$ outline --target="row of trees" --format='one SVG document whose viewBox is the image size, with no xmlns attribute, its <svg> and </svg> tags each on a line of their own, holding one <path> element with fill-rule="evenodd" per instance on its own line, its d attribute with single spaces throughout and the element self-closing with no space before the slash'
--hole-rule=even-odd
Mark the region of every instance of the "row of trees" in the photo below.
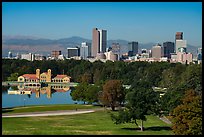
<svg viewBox="0 0 204 137">
<path fill-rule="evenodd" d="M 196 99 L 202 96 L 202 66 L 197 64 L 184 65 L 179 63 L 157 62 L 152 63 L 144 62 L 134 62 L 130 63 L 118 61 L 119 62 L 112 62 L 108 61 L 105 63 L 98 61 L 93 63 L 83 60 L 70 60 L 58 61 L 54 60 L 48 61 L 34 61 L 32 62 L 24 60 L 13 60 L 3 59 L 2 70 L 2 80 L 12 80 L 19 75 L 27 73 L 34 73 L 37 68 L 41 68 L 41 71 L 46 71 L 50 68 L 53 74 L 66 74 L 72 77 L 72 81 L 79 82 L 81 83 L 71 93 L 73 99 L 90 103 L 97 102 L 110 107 L 114 110 L 116 106 L 122 105 L 126 108 L 119 111 L 118 115 L 112 115 L 112 118 L 116 124 L 127 122 L 133 122 L 137 124 L 136 120 L 140 119 L 141 121 L 145 120 L 145 115 L 154 113 L 158 114 L 162 111 L 168 115 L 171 114 L 174 122 L 173 131 L 177 134 L 193 134 L 198 133 L 197 131 L 193 133 L 190 131 L 194 128 L 191 128 L 188 133 L 184 132 L 178 132 L 175 130 L 178 126 L 178 122 L 176 122 L 176 117 L 183 113 L 176 113 L 180 110 L 175 108 L 184 105 L 183 99 L 188 95 L 186 91 L 193 90 L 196 97 Z M 163 97 L 159 99 L 159 94 L 152 90 L 152 86 L 166 87 L 167 91 Z M 125 90 L 122 85 L 127 85 L 131 85 L 131 89 Z M 194 111 L 196 105 L 200 101 L 196 101 L 191 109 Z M 186 129 L 190 129 L 191 125 L 184 124 Z M 200 118 L 200 114 L 195 114 L 199 117 L 191 116 L 195 118 Z M 200 124 L 198 124 L 197 129 L 200 130 Z M 185 117 L 181 115 L 179 120 Z M 193 123 L 198 120 L 194 120 Z M 196 113 L 200 111 L 196 111 Z"/>
<path fill-rule="evenodd" d="M 142 78 L 148 79 L 149 82 L 156 86 L 161 79 L 161 75 L 162 71 L 170 67 L 173 67 L 178 64 L 173 64 L 166 62 L 161 63 L 155 62 L 156 63 L 140 62 L 136 62 L 128 63 L 120 61 L 114 62 L 108 61 L 104 63 L 100 61 L 96 61 L 92 63 L 88 61 L 82 60 L 57 60 L 29 61 L 25 60 L 7 59 L 2 59 L 2 80 L 4 81 L 8 80 L 7 78 L 11 76 L 12 73 L 18 73 L 18 75 L 21 75 L 27 73 L 35 73 L 35 71 L 38 67 L 42 72 L 48 71 L 46 70 L 51 69 L 53 75 L 60 74 L 66 74 L 72 77 L 72 81 L 79 82 L 81 82 L 84 75 L 90 80 L 89 82 L 93 84 L 94 83 L 99 83 L 112 79 L 117 79 L 122 80 L 124 84 L 131 84 L 135 81 L 132 80 L 138 80 Z M 154 80 L 151 79 L 153 78 Z"/>
<path fill-rule="evenodd" d="M 53 75 L 60 74 L 65 74 L 71 76 L 71 81 L 77 82 L 81 82 L 85 81 L 90 84 L 102 85 L 107 80 L 115 79 L 120 80 L 126 85 L 136 86 L 141 83 L 146 83 L 145 87 L 149 85 L 150 87 L 155 86 L 164 87 L 168 89 L 168 92 L 165 94 L 161 103 L 163 109 L 168 113 L 181 103 L 181 99 L 184 95 L 185 91 L 189 89 L 194 89 L 199 95 L 202 90 L 202 65 L 198 64 L 184 65 L 179 63 L 157 62 L 152 63 L 144 62 L 136 62 L 128 63 L 120 61 L 114 62 L 108 61 L 105 63 L 98 61 L 92 63 L 88 61 L 82 60 L 55 60 L 33 61 L 22 60 L 10 59 L 2 59 L 2 81 L 10 81 L 17 80 L 17 77 L 26 73 L 35 73 L 35 71 L 38 67 L 42 72 L 48 71 L 46 70 L 51 69 Z"/>
<path fill-rule="evenodd" d="M 115 107 L 119 107 L 118 115 L 111 113 L 111 117 L 115 124 L 128 123 L 133 123 L 140 127 L 142 132 L 144 130 L 143 121 L 146 121 L 146 116 L 151 114 L 158 115 L 162 115 L 162 108 L 161 103 L 164 98 L 160 98 L 159 92 L 154 92 L 151 86 L 144 82 L 140 82 L 136 87 L 132 87 L 129 89 L 124 89 L 122 82 L 119 80 L 107 80 L 101 88 L 100 86 L 90 85 L 87 83 L 80 83 L 76 88 L 76 90 L 71 91 L 71 95 L 73 99 L 80 101 L 85 101 L 89 103 L 97 102 L 106 106 L 109 106 L 114 112 Z M 173 125 L 172 128 L 175 134 L 188 135 L 202 135 L 202 94 L 199 94 L 192 89 L 189 90 L 187 90 L 181 100 L 181 103 L 173 109 L 170 113 Z M 138 125 L 138 120 L 142 121 L 141 122 L 141 126 Z M 126 107 L 121 109 L 121 106 L 125 106 Z M 89 88 L 94 87 L 96 88 Z"/>
<path fill-rule="evenodd" d="M 142 122 L 141 126 L 141 130 L 143 130 L 143 121 L 146 120 L 146 115 L 151 114 L 159 114 L 159 94 L 158 92 L 154 92 L 152 88 L 146 84 L 147 83 L 141 82 L 137 87 L 133 87 L 129 89 L 124 89 L 122 81 L 118 80 L 107 80 L 102 86 L 98 86 L 94 85 L 94 86 L 85 82 L 79 84 L 76 88 L 76 89 L 71 91 L 71 93 L 72 99 L 89 103 L 93 103 L 93 100 L 98 103 L 109 107 L 114 111 L 116 107 L 119 107 L 119 114 L 114 116 L 111 112 L 111 117 L 115 124 L 118 124 L 128 122 L 134 122 L 137 126 L 137 120 L 141 120 Z M 91 87 L 95 87 L 94 90 L 89 88 Z M 121 109 L 122 106 L 125 106 L 125 109 Z"/>
</svg>

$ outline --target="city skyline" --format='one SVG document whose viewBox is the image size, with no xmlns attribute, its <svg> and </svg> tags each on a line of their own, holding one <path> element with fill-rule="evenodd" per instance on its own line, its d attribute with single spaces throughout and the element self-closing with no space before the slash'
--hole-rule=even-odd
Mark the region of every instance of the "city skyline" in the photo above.
<svg viewBox="0 0 204 137">
<path fill-rule="evenodd" d="M 59 2 L 39 2 L 3 2 L 2 7 L 2 35 L 25 35 L 43 38 L 54 39 L 69 37 L 74 36 L 78 36 L 89 39 L 92 39 L 92 30 L 94 27 L 107 30 L 107 39 L 122 39 L 130 41 L 139 41 L 139 43 L 157 42 L 160 43 L 167 41 L 174 41 L 175 37 L 175 32 L 184 32 L 184 39 L 188 41 L 189 44 L 196 46 L 202 46 L 202 2 Z"/>
</svg>

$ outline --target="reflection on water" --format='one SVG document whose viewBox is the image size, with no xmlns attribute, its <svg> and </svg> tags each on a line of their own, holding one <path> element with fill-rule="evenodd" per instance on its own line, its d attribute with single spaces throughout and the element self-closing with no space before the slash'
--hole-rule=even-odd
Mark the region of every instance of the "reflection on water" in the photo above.
<svg viewBox="0 0 204 137">
<path fill-rule="evenodd" d="M 33 105 L 55 104 L 72 104 L 77 103 L 73 101 L 70 95 L 70 91 L 73 88 L 66 85 L 50 85 L 42 87 L 38 86 L 29 86 L 21 84 L 17 86 L 12 86 L 8 87 L 4 86 L 2 88 L 2 107 L 9 107 Z"/>
<path fill-rule="evenodd" d="M 49 85 L 44 87 L 36 86 L 31 86 L 19 85 L 15 87 L 10 87 L 8 90 L 8 94 L 18 94 L 20 95 L 25 94 L 32 95 L 30 94 L 35 94 L 35 97 L 38 98 L 39 98 L 41 94 L 46 94 L 47 96 L 47 98 L 51 98 L 52 97 L 51 95 L 56 92 L 66 92 L 70 90 L 70 87 L 65 85 L 66 86 L 62 85 L 57 85 L 53 86 Z"/>
</svg>

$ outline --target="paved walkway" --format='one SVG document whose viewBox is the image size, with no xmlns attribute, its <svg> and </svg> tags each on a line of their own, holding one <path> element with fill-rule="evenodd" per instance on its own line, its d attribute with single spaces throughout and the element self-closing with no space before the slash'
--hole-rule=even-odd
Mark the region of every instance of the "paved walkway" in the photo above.
<svg viewBox="0 0 204 137">
<path fill-rule="evenodd" d="M 29 117 L 44 116 L 51 116 L 66 115 L 70 115 L 79 114 L 90 113 L 94 112 L 98 110 L 104 110 L 104 108 L 99 108 L 95 109 L 86 109 L 82 110 L 84 109 L 78 110 L 65 110 L 51 111 L 35 112 L 30 112 L 20 113 L 6 114 L 2 114 L 3 119 L 4 118 L 13 117 Z M 170 121 L 164 116 L 158 118 L 168 124 L 172 124 L 171 121 Z"/>
<path fill-rule="evenodd" d="M 158 118 L 160 119 L 166 123 L 168 124 L 172 124 L 173 123 L 164 116 Z"/>
<path fill-rule="evenodd" d="M 10 117 L 28 117 L 43 116 L 51 116 L 66 115 L 71 115 L 78 114 L 89 113 L 97 111 L 99 109 L 91 109 L 89 110 L 65 110 L 55 111 L 51 111 L 35 112 L 31 112 L 19 113 L 7 114 L 3 114 L 2 116 L 3 118 Z"/>
</svg>

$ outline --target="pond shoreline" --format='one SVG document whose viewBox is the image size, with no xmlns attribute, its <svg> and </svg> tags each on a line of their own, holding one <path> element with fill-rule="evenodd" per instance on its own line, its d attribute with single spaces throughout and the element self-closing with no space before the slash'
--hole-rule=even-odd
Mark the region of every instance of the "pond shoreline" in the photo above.
<svg viewBox="0 0 204 137">
<path fill-rule="evenodd" d="M 67 83 L 63 83 L 49 82 L 44 82 L 46 83 L 42 83 L 40 84 L 45 84 L 53 86 L 54 85 L 61 85 L 73 87 L 77 86 L 79 83 L 73 82 Z M 28 84 L 26 82 L 22 82 L 12 81 L 4 81 L 3 83 L 2 81 L 2 86 L 16 86 L 20 84 Z"/>
</svg>

